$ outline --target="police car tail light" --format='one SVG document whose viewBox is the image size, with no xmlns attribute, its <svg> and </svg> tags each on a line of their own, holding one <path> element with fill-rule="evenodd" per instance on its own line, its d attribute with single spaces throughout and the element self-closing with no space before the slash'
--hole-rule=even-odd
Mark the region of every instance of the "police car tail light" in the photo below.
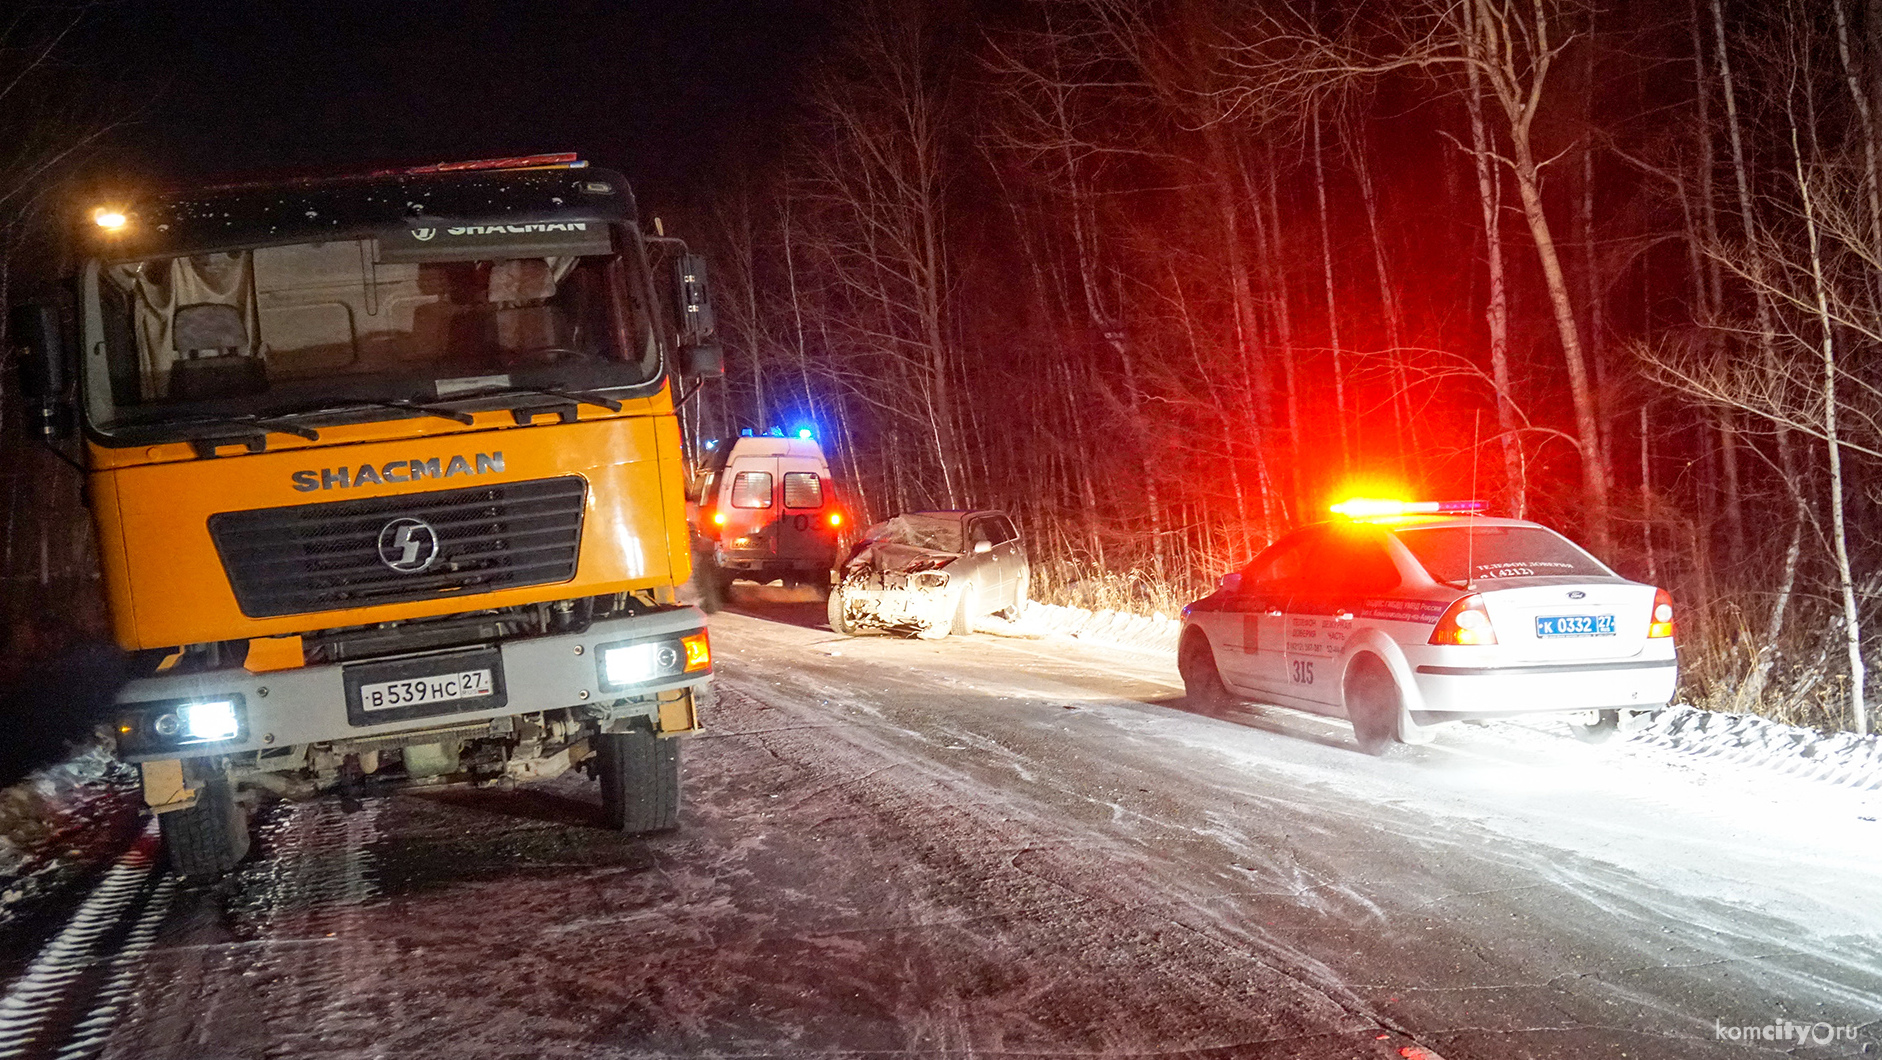
<svg viewBox="0 0 1882 1060">
<path fill-rule="evenodd" d="M 1428 642 L 1434 645 L 1458 645 L 1477 646 L 1498 644 L 1497 637 L 1481 596 L 1473 594 L 1459 599 L 1446 610 L 1439 620 Z"/>
<path fill-rule="evenodd" d="M 1670 638 L 1675 635 L 1674 610 L 1670 594 L 1665 589 L 1657 589 L 1655 596 L 1648 634 L 1649 639 Z"/>
</svg>

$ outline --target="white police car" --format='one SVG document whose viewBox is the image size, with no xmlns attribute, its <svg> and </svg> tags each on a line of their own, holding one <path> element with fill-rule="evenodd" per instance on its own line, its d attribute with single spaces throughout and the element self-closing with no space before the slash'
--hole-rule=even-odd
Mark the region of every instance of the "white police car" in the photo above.
<svg viewBox="0 0 1882 1060">
<path fill-rule="evenodd" d="M 1432 725 L 1453 720 L 1562 712 L 1582 734 L 1597 737 L 1611 730 L 1622 711 L 1662 708 L 1674 693 L 1677 678 L 1672 600 L 1666 591 L 1622 578 L 1562 535 L 1530 521 L 1482 517 L 1482 502 L 1403 502 L 1356 500 L 1333 506 L 1344 518 L 1303 527 L 1275 542 L 1244 569 L 1225 575 L 1217 592 L 1184 608 L 1178 666 L 1191 701 L 1211 708 L 1242 697 L 1349 719 L 1362 750 L 1381 754 L 1394 742 L 1427 743 Z"/>
</svg>

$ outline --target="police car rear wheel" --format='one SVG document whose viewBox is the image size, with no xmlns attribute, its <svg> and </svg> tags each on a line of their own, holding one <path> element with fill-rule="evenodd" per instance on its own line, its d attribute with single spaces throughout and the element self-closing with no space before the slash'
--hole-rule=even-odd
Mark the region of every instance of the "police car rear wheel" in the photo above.
<svg viewBox="0 0 1882 1060">
<path fill-rule="evenodd" d="M 1345 705 L 1359 748 L 1366 754 L 1377 756 L 1387 753 L 1399 740 L 1398 724 L 1401 711 L 1401 698 L 1396 683 L 1383 663 L 1369 657 L 1356 662 L 1345 683 L 1344 694 Z"/>
<path fill-rule="evenodd" d="M 1202 633 L 1193 633 L 1183 641 L 1179 656 L 1179 672 L 1184 683 L 1186 700 L 1203 710 L 1217 710 L 1228 706 L 1233 699 L 1221 679 L 1215 663 L 1212 648 Z"/>
</svg>

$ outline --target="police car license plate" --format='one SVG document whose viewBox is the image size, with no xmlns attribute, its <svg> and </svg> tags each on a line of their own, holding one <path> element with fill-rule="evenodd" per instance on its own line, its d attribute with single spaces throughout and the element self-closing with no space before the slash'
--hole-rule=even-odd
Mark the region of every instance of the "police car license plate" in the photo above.
<svg viewBox="0 0 1882 1060">
<path fill-rule="evenodd" d="M 364 684 L 359 687 L 360 707 L 367 712 L 417 706 L 427 706 L 494 696 L 495 690 L 492 669 L 475 669 L 410 679 Z"/>
<path fill-rule="evenodd" d="M 1573 616 L 1536 616 L 1536 635 L 1540 638 L 1586 636 L 1610 636 L 1615 634 L 1615 616 L 1611 614 Z"/>
</svg>

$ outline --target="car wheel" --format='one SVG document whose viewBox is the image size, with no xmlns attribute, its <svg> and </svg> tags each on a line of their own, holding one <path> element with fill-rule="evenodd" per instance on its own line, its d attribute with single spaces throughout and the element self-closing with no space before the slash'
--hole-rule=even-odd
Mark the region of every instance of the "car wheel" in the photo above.
<svg viewBox="0 0 1882 1060">
<path fill-rule="evenodd" d="M 832 631 L 840 635 L 851 636 L 855 635 L 855 629 L 847 620 L 845 599 L 841 586 L 834 586 L 829 589 L 826 607 L 828 623 Z"/>
<path fill-rule="evenodd" d="M 233 786 L 225 776 L 202 781 L 195 806 L 159 815 L 160 832 L 171 868 L 181 877 L 212 878 L 231 870 L 247 855 L 250 845 L 247 813 L 235 797 Z"/>
<path fill-rule="evenodd" d="M 1016 621 L 1020 616 L 1028 599 L 1029 587 L 1029 572 L 1022 572 L 1015 584 L 1015 590 L 1012 605 L 998 613 L 1001 617 L 1011 621 Z"/>
<path fill-rule="evenodd" d="M 1383 662 L 1372 656 L 1366 656 L 1355 662 L 1346 679 L 1343 691 L 1344 704 L 1359 747 L 1366 754 L 1377 756 L 1387 753 L 1399 740 L 1398 722 L 1402 708 L 1401 695 L 1394 679 Z"/>
<path fill-rule="evenodd" d="M 656 737 L 650 723 L 640 718 L 628 732 L 600 734 L 597 738 L 598 765 L 597 774 L 601 789 L 603 817 L 609 827 L 631 835 L 672 830 L 678 826 L 680 781 L 677 739 Z"/>
<path fill-rule="evenodd" d="M 973 585 L 964 585 L 958 599 L 949 632 L 957 636 L 964 636 L 973 632 L 974 604 L 975 591 Z"/>
<path fill-rule="evenodd" d="M 1608 741 L 1619 731 L 1619 710 L 1600 710 L 1587 712 L 1582 716 L 1571 717 L 1567 722 L 1570 732 L 1580 740 L 1590 743 L 1600 743 Z"/>
<path fill-rule="evenodd" d="M 1195 631 L 1185 637 L 1179 651 L 1178 664 L 1179 672 L 1184 684 L 1186 698 L 1190 704 L 1204 711 L 1216 711 L 1230 706 L 1234 699 L 1221 678 L 1214 659 L 1213 650 L 1205 634 Z"/>
</svg>

